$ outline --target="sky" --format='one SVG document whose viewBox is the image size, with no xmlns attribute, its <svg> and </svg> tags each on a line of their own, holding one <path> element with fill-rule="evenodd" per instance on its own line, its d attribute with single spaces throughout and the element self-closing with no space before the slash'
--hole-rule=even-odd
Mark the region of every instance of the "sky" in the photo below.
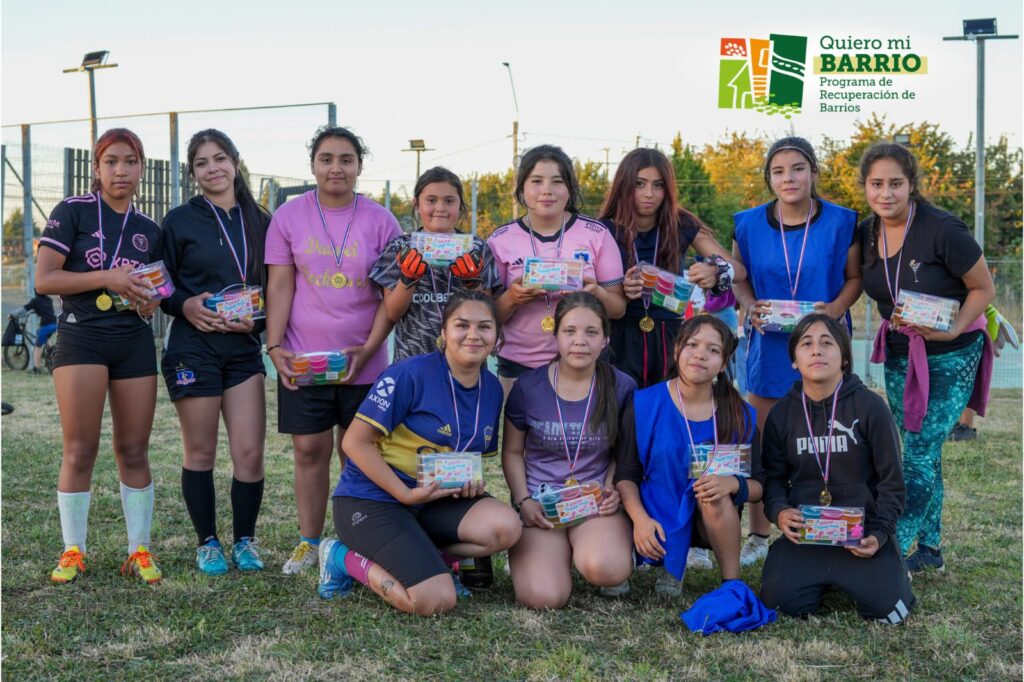
<svg viewBox="0 0 1024 682">
<path fill-rule="evenodd" d="M 377 192 L 387 178 L 396 188 L 415 180 L 415 155 L 401 152 L 411 138 L 423 138 L 434 151 L 422 155 L 423 168 L 443 163 L 462 175 L 507 169 L 512 159 L 511 126 L 516 114 L 505 60 L 511 65 L 518 102 L 522 148 L 546 142 L 558 144 L 578 159 L 614 163 L 640 139 L 641 144 L 667 146 L 678 130 L 686 142 L 702 146 L 736 130 L 780 136 L 791 130 L 814 141 L 851 134 L 854 122 L 877 111 L 896 123 L 933 121 L 964 145 L 975 129 L 975 46 L 941 39 L 961 34 L 963 18 L 996 17 L 1001 34 L 1023 33 L 1020 0 L 979 0 L 968 4 L 951 0 L 887 2 L 636 2 L 470 1 L 397 2 L 303 1 L 296 2 L 180 0 L 170 3 L 63 0 L 4 0 L 2 7 L 2 63 L 0 67 L 0 119 L 4 125 L 87 117 L 87 77 L 60 72 L 79 63 L 84 52 L 107 48 L 118 68 L 97 72 L 98 116 L 330 101 L 337 103 L 338 121 L 359 133 L 371 149 L 361 180 L 361 190 Z M 818 75 L 807 75 L 804 110 L 788 121 L 751 111 L 718 108 L 719 39 L 726 37 L 766 38 L 770 32 L 808 36 L 808 58 L 823 52 L 820 39 L 911 37 L 912 51 L 928 58 L 928 74 L 894 77 L 894 87 L 915 89 L 917 100 L 862 104 L 861 113 L 820 113 Z M 252 171 L 309 178 L 305 143 L 320 120 L 301 112 L 210 118 L 231 136 L 232 126 L 254 128 L 238 139 L 243 157 L 260 159 Z M 1013 147 L 1022 145 L 1022 41 L 1001 39 L 987 43 L 986 139 L 1007 135 Z M 166 148 L 166 127 L 161 119 L 138 125 L 152 157 Z M 259 157 L 244 147 L 258 145 L 264 130 L 273 155 Z M 61 135 L 79 138 L 87 127 L 66 124 Z M 32 139 L 44 139 L 47 128 L 36 128 Z M 183 123 L 182 137 L 195 132 Z"/>
</svg>

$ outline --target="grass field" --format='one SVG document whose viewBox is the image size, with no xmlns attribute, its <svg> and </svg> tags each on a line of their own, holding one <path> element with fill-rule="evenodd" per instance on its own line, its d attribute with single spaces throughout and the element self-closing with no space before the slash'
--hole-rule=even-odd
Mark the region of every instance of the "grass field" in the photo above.
<svg viewBox="0 0 1024 682">
<path fill-rule="evenodd" d="M 153 545 L 166 579 L 155 588 L 117 575 L 125 553 L 125 536 L 107 420 L 93 487 L 88 573 L 74 585 L 53 586 L 47 577 L 62 548 L 55 487 L 61 452 L 59 424 L 50 379 L 3 371 L 2 395 L 17 411 L 2 419 L 2 660 L 3 679 L 384 679 L 847 679 L 1020 679 L 1022 674 L 1021 392 L 997 392 L 977 443 L 946 446 L 945 576 L 929 575 L 914 581 L 918 607 L 906 625 L 889 629 L 862 621 L 845 598 L 830 596 L 820 614 L 806 622 L 784 618 L 759 632 L 703 638 L 686 630 L 677 616 L 702 594 L 717 586 L 717 572 L 690 572 L 682 598 L 671 600 L 654 595 L 652 572 L 634 573 L 631 595 L 618 600 L 602 599 L 580 582 L 563 612 L 533 613 L 515 606 L 510 581 L 498 571 L 496 589 L 477 595 L 444 618 L 422 619 L 399 614 L 361 586 L 349 599 L 323 603 L 316 598 L 314 574 L 284 577 L 279 569 L 297 538 L 289 440 L 272 432 L 267 443 L 267 488 L 258 531 L 268 569 L 261 574 L 205 578 L 194 570 L 194 535 L 180 495 L 180 441 L 176 418 L 162 386 L 150 452 L 157 491 Z M 228 494 L 230 464 L 222 441 L 217 478 L 221 535 L 230 538 Z M 492 491 L 505 494 L 498 461 L 489 461 L 486 469 Z M 747 569 L 742 577 L 757 590 L 760 573 Z M 277 408 L 269 395 L 272 427 Z"/>
</svg>

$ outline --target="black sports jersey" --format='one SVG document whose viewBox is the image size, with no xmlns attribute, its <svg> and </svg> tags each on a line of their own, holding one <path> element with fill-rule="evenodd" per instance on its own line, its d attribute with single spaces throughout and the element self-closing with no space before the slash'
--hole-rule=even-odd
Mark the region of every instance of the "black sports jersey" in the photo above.
<svg viewBox="0 0 1024 682">
<path fill-rule="evenodd" d="M 162 257 L 175 286 L 175 293 L 160 303 L 163 311 L 176 317 L 175 325 L 190 325 L 183 313 L 184 302 L 189 298 L 205 292 L 216 294 L 226 287 L 243 283 L 238 265 L 244 266 L 247 284 L 258 285 L 260 272 L 264 267 L 262 250 L 253 258 L 247 256 L 243 247 L 243 223 L 239 205 L 228 211 L 215 208 L 230 239 L 230 245 L 223 235 L 209 203 L 203 196 L 196 196 L 186 203 L 168 212 L 163 221 Z M 264 236 L 270 220 L 269 215 L 261 215 L 259 230 Z M 257 320 L 254 327 L 254 334 L 261 333 L 265 322 Z M 232 246 L 240 261 L 237 265 L 232 252 Z"/>
<path fill-rule="evenodd" d="M 99 198 L 98 193 L 69 197 L 53 209 L 40 241 L 40 246 L 46 246 L 65 256 L 63 269 L 70 272 L 87 272 L 129 265 L 136 267 L 160 260 L 161 247 L 161 229 L 151 218 L 130 206 L 126 222 L 124 214 L 118 213 Z M 75 325 L 78 330 L 93 332 L 102 337 L 131 335 L 148 324 L 133 310 L 118 311 L 113 307 L 106 311 L 99 310 L 95 300 L 104 292 L 100 289 L 82 293 L 62 295 L 62 312 L 59 318 L 59 325 Z M 102 214 L 103 236 L 101 253 L 99 226 L 99 210 Z"/>
</svg>

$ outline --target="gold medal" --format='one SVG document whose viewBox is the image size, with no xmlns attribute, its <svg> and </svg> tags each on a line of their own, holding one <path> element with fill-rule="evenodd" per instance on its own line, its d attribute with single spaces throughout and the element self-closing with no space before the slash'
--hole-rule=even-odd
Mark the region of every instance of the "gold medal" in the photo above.
<svg viewBox="0 0 1024 682">
<path fill-rule="evenodd" d="M 655 325 L 653 319 L 646 315 L 640 320 L 639 325 L 640 329 L 645 333 L 649 333 L 654 330 Z"/>
<path fill-rule="evenodd" d="M 555 330 L 555 320 L 551 315 L 547 315 L 542 319 L 541 323 L 541 327 L 544 332 L 550 333 Z"/>
<path fill-rule="evenodd" d="M 345 287 L 348 281 L 346 276 L 342 273 L 338 272 L 332 276 L 331 281 L 333 288 L 341 288 Z"/>
<path fill-rule="evenodd" d="M 105 292 L 97 296 L 95 303 L 97 308 L 101 311 L 108 311 L 112 307 L 113 303 L 112 297 Z"/>
<path fill-rule="evenodd" d="M 578 485 L 579 483 L 575 478 L 569 477 L 571 478 L 566 479 L 565 484 L 566 487 Z"/>
<path fill-rule="evenodd" d="M 826 506 L 830 506 L 832 502 L 832 497 L 830 493 L 826 487 L 821 492 L 819 498 L 821 505 Z"/>
</svg>

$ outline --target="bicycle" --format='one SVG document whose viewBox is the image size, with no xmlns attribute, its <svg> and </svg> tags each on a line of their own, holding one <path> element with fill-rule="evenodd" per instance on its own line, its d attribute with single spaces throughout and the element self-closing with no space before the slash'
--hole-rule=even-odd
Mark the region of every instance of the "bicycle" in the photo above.
<svg viewBox="0 0 1024 682">
<path fill-rule="evenodd" d="M 19 316 L 13 314 L 9 315 L 8 331 L 4 331 L 5 340 L 12 340 L 13 344 L 3 346 L 3 362 L 9 368 L 15 370 L 25 370 L 28 366 L 30 358 L 34 348 L 37 336 L 36 331 L 29 329 L 29 325 L 23 324 L 22 320 L 28 318 L 30 314 L 23 314 Z M 53 332 L 47 340 L 42 352 L 42 363 L 48 372 L 52 374 L 53 368 L 53 355 L 55 347 L 57 333 Z"/>
</svg>

